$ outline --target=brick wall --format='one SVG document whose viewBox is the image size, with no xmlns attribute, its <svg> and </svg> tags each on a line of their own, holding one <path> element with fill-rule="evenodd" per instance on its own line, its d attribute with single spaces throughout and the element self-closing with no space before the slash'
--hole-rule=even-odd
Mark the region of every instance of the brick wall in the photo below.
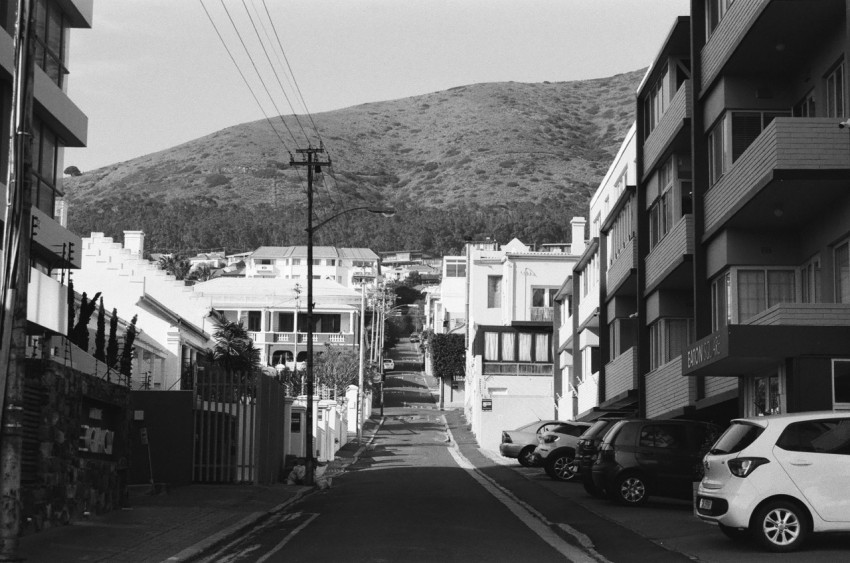
<svg viewBox="0 0 850 563">
<path fill-rule="evenodd" d="M 121 505 L 125 483 L 128 456 L 128 434 L 132 412 L 129 408 L 129 389 L 77 371 L 51 361 L 28 360 L 27 371 L 21 496 L 22 504 L 22 533 L 28 533 L 81 518 L 85 512 L 96 514 L 116 509 Z M 108 442 L 97 444 L 81 440 L 85 425 L 90 427 L 93 434 Z M 105 443 L 111 444 L 111 453 L 103 452 Z"/>
</svg>

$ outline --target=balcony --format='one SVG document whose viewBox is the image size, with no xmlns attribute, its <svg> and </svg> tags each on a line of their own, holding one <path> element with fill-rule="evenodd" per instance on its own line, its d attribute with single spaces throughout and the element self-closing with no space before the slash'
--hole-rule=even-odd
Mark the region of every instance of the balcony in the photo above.
<svg viewBox="0 0 850 563">
<path fill-rule="evenodd" d="M 619 355 L 605 366 L 605 400 L 614 397 L 637 387 L 636 383 L 637 367 L 637 356 L 635 347 L 631 347 Z"/>
<path fill-rule="evenodd" d="M 776 325 L 791 326 L 850 326 L 850 304 L 832 303 L 779 303 L 742 323 L 747 325 L 768 326 Z"/>
<path fill-rule="evenodd" d="M 648 419 L 663 415 L 677 409 L 682 409 L 690 404 L 690 379 L 682 376 L 682 357 L 678 356 L 671 361 L 646 374 L 646 411 Z"/>
<path fill-rule="evenodd" d="M 538 322 L 552 322 L 554 317 L 554 307 L 531 307 L 530 312 L 530 320 Z"/>
<path fill-rule="evenodd" d="M 667 151 L 668 147 L 682 147 L 686 152 L 690 152 L 690 136 L 685 125 L 692 115 L 691 101 L 691 81 L 687 80 L 677 91 L 660 121 L 647 138 L 644 144 L 644 169 L 647 175 L 653 171 L 659 160 Z"/>
<path fill-rule="evenodd" d="M 654 290 L 656 286 L 673 274 L 685 261 L 685 256 L 692 255 L 694 251 L 694 227 L 692 215 L 685 215 L 679 220 L 659 243 L 652 250 L 647 257 L 645 262 L 646 268 L 646 294 Z M 685 282 L 690 282 L 689 276 Z"/>
<path fill-rule="evenodd" d="M 637 246 L 633 237 L 613 260 L 607 271 L 607 296 L 611 297 L 617 293 L 620 288 L 630 277 L 636 267 L 637 261 Z"/>
<path fill-rule="evenodd" d="M 817 9 L 812 9 L 810 2 L 798 1 L 794 2 L 763 0 L 735 0 L 710 36 L 700 55 L 702 67 L 702 88 L 707 91 L 721 74 L 744 76 L 757 74 L 763 77 L 801 72 L 812 57 L 812 46 L 827 44 L 833 40 L 844 41 L 844 0 L 820 0 L 817 4 Z"/>
<path fill-rule="evenodd" d="M 503 362 L 492 362 L 484 361 L 482 367 L 483 375 L 488 376 L 553 376 L 554 372 L 552 363 L 525 363 Z"/>
<path fill-rule="evenodd" d="M 846 131 L 838 128 L 836 119 L 822 118 L 798 118 L 782 117 L 772 121 L 730 168 L 706 194 L 704 203 L 705 219 L 705 239 L 724 226 L 741 226 L 750 229 L 784 229 L 815 220 L 839 198 L 846 195 L 846 176 L 850 166 L 850 138 Z"/>
<path fill-rule="evenodd" d="M 308 334 L 304 332 L 249 332 L 249 337 L 257 344 L 307 344 Z M 348 333 L 313 333 L 313 344 L 352 345 L 356 345 L 356 340 L 354 334 Z"/>
</svg>

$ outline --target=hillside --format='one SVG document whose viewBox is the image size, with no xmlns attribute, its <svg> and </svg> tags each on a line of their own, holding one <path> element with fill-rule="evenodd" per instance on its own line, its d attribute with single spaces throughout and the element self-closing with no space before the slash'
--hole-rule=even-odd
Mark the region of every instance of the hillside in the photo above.
<svg viewBox="0 0 850 563">
<path fill-rule="evenodd" d="M 458 248 L 463 238 L 495 234 L 515 222 L 514 231 L 523 223 L 516 213 L 541 214 L 541 222 L 563 217 L 563 231 L 538 232 L 524 225 L 527 242 L 553 242 L 565 239 L 570 215 L 586 213 L 586 203 L 599 183 L 634 117 L 634 93 L 644 71 L 636 71 L 608 78 L 573 82 L 532 84 L 512 83 L 476 84 L 409 98 L 366 104 L 313 116 L 334 167 L 317 183 L 317 216 L 327 216 L 337 210 L 366 202 L 393 206 L 401 210 L 388 234 L 386 226 L 374 228 L 374 218 L 344 217 L 345 230 L 333 244 L 351 244 L 358 235 L 377 251 L 413 245 L 438 252 Z M 288 166 L 296 142 L 279 126 L 286 148 L 266 120 L 231 127 L 172 148 L 65 179 L 66 196 L 70 206 L 70 227 L 83 236 L 96 229 L 117 237 L 123 229 L 144 229 L 153 245 L 162 249 L 249 248 L 263 244 L 293 244 L 303 231 L 273 224 L 283 218 L 287 224 L 300 222 L 298 212 L 305 203 L 303 172 Z M 459 225 L 444 224 L 438 231 L 412 241 L 404 232 L 425 215 L 448 220 L 455 215 Z M 307 144 L 299 126 L 310 131 L 308 119 L 283 118 L 303 147 Z M 238 218 L 247 231 L 225 235 L 236 227 L 220 224 Z M 268 226 L 244 225 L 253 218 Z M 480 226 L 467 219 L 480 214 Z M 185 216 L 203 224 L 186 225 Z M 423 227 L 438 229 L 432 221 Z"/>
</svg>

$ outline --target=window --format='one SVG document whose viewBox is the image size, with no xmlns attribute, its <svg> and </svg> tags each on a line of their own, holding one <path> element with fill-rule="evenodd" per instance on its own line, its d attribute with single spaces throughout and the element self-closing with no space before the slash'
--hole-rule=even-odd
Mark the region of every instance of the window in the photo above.
<svg viewBox="0 0 850 563">
<path fill-rule="evenodd" d="M 550 333 L 534 333 L 506 331 L 502 332 L 488 332 L 484 332 L 484 361 L 489 362 L 551 363 L 550 351 L 551 345 Z M 515 375 L 519 372 L 509 370 L 501 373 L 505 375 Z"/>
<path fill-rule="evenodd" d="M 686 318 L 679 319 L 671 318 L 669 319 L 661 319 L 650 325 L 650 370 L 655 369 L 679 357 L 690 341 L 693 330 L 693 320 Z"/>
<path fill-rule="evenodd" d="M 608 239 L 608 251 L 609 263 L 609 268 L 634 237 L 634 224 L 633 220 L 634 198 L 630 198 L 620 211 L 612 226 Z"/>
<path fill-rule="evenodd" d="M 314 259 L 316 258 L 312 259 L 312 265 L 315 266 L 321 266 L 322 264 L 322 260 L 320 259 Z"/>
<path fill-rule="evenodd" d="M 836 247 L 834 251 L 835 301 L 839 303 L 850 303 L 850 255 L 847 253 L 850 252 L 850 242 L 846 241 Z"/>
<path fill-rule="evenodd" d="M 795 117 L 816 117 L 816 109 L 814 95 L 813 91 L 810 91 L 796 104 L 792 107 L 792 115 Z"/>
<path fill-rule="evenodd" d="M 291 429 L 290 427 L 291 433 L 297 434 L 301 432 L 301 421 L 302 417 L 300 413 L 298 414 L 293 414 L 291 421 Z"/>
<path fill-rule="evenodd" d="M 658 124 L 667 108 L 670 98 L 667 85 L 667 70 L 665 66 L 662 72 L 649 89 L 646 97 L 644 100 L 644 119 L 645 133 L 647 138 Z"/>
<path fill-rule="evenodd" d="M 825 78 L 826 94 L 826 117 L 841 118 L 845 117 L 844 106 L 844 93 L 845 89 L 844 82 L 844 62 L 841 60 Z"/>
<path fill-rule="evenodd" d="M 850 408 L 850 359 L 834 359 L 832 363 L 833 391 L 833 402 L 834 408 L 841 408 L 846 409 Z"/>
<path fill-rule="evenodd" d="M 259 332 L 261 329 L 261 311 L 249 311 L 248 314 L 247 330 L 253 332 Z"/>
<path fill-rule="evenodd" d="M 54 132 L 38 119 L 33 119 L 33 158 L 32 205 L 54 218 L 56 196 L 63 195 L 57 191 L 57 174 L 56 165 L 58 161 L 58 154 L 63 148 L 61 141 Z"/>
<path fill-rule="evenodd" d="M 731 323 L 731 310 L 730 306 L 731 300 L 731 273 L 726 272 L 712 282 L 711 287 L 712 328 L 712 331 L 716 331 L 726 326 Z"/>
<path fill-rule="evenodd" d="M 466 277 L 466 260 L 446 260 L 446 277 Z"/>
<path fill-rule="evenodd" d="M 796 270 L 776 268 L 734 268 L 715 279 L 712 283 L 711 295 L 712 301 L 712 330 L 717 330 L 726 325 L 742 323 L 771 307 L 780 303 L 796 303 L 795 284 Z"/>
<path fill-rule="evenodd" d="M 56 85 L 63 88 L 64 76 L 68 72 L 64 65 L 65 57 L 65 38 L 67 25 L 64 20 L 64 16 L 57 2 L 46 0 L 38 0 L 35 4 L 35 62 L 48 76 Z"/>
<path fill-rule="evenodd" d="M 291 260 L 292 265 L 295 266 L 301 265 L 301 259 L 299 258 L 292 258 Z"/>
<path fill-rule="evenodd" d="M 532 288 L 532 307 L 553 307 L 556 294 L 558 290 L 554 288 Z"/>
<path fill-rule="evenodd" d="M 501 308 L 502 292 L 502 276 L 488 276 L 488 308 Z"/>
<path fill-rule="evenodd" d="M 640 435 L 639 447 L 645 447 L 664 448 L 668 449 L 685 448 L 687 445 L 687 431 L 686 427 L 682 425 L 666 424 L 652 424 L 644 426 L 641 430 Z"/>
<path fill-rule="evenodd" d="M 709 180 L 711 185 L 715 184 L 731 166 L 746 150 L 752 143 L 775 118 L 789 116 L 791 112 L 761 111 L 730 111 L 725 114 L 711 130 L 708 137 L 709 165 Z"/>
<path fill-rule="evenodd" d="M 710 37 L 734 1 L 735 0 L 707 0 L 706 5 L 706 38 Z"/>
<path fill-rule="evenodd" d="M 754 415 L 759 416 L 767 416 L 781 413 L 780 390 L 779 376 L 776 373 L 753 378 L 752 385 Z"/>
<path fill-rule="evenodd" d="M 814 257 L 801 267 L 800 271 L 801 289 L 801 301 L 804 303 L 817 303 L 821 302 L 821 296 L 820 292 L 821 282 L 821 269 L 819 257 Z"/>
<path fill-rule="evenodd" d="M 838 419 L 822 419 L 806 421 L 789 424 L 778 439 L 776 446 L 787 451 L 808 452 L 827 454 L 850 455 L 850 419 L 840 418 Z"/>
<path fill-rule="evenodd" d="M 262 259 L 258 260 L 258 262 L 259 265 L 272 265 L 273 263 L 274 262 L 270 259 Z"/>
</svg>

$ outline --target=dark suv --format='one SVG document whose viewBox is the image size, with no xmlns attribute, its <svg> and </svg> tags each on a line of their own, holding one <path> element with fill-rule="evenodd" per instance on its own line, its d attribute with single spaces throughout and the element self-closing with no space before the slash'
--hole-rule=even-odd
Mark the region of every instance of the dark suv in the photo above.
<svg viewBox="0 0 850 563">
<path fill-rule="evenodd" d="M 578 438 L 576 450 L 576 462 L 578 466 L 578 470 L 585 489 L 588 493 L 594 496 L 604 496 L 604 492 L 593 484 L 591 469 L 597 455 L 598 448 L 601 443 L 604 436 L 621 418 L 600 418 Z"/>
<path fill-rule="evenodd" d="M 720 434 L 721 428 L 708 422 L 684 420 L 626 420 L 615 423 L 605 435 L 592 468 L 592 477 L 594 485 L 607 493 L 610 498 L 626 505 L 641 505 L 652 495 L 689 499 L 693 496 L 693 483 L 701 479 L 701 459 Z"/>
</svg>

